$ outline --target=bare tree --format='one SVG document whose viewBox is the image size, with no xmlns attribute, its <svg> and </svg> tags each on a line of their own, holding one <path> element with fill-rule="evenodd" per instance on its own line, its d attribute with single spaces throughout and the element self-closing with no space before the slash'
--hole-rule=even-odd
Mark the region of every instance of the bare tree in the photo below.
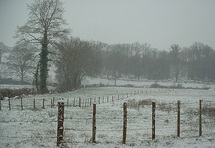
<svg viewBox="0 0 215 148">
<path fill-rule="evenodd" d="M 34 53 L 31 49 L 25 47 L 28 47 L 26 46 L 18 45 L 14 47 L 14 48 L 10 54 L 8 58 L 8 60 L 7 64 L 10 69 L 11 70 L 13 74 L 17 75 L 22 83 L 24 82 L 24 78 L 28 75 L 26 74 L 31 72 L 29 71 L 33 68 L 32 65 L 32 61 Z"/>
<path fill-rule="evenodd" d="M 98 49 L 100 46 L 94 43 L 83 41 L 82 41 L 78 38 L 73 38 L 71 37 L 70 39 L 66 38 L 61 41 L 62 42 L 56 43 L 56 47 L 58 51 L 56 59 L 57 72 L 57 76 L 56 76 L 59 83 L 59 89 L 62 91 L 70 91 L 70 90 L 79 88 L 81 86 L 81 82 L 84 76 L 88 75 L 92 75 L 97 73 L 101 63 L 99 59 L 99 51 Z"/>
<path fill-rule="evenodd" d="M 202 43 L 196 42 L 189 47 L 188 52 L 188 63 L 189 69 L 188 73 L 190 78 L 196 80 L 200 81 L 201 80 L 205 81 L 212 80 L 215 78 L 214 76 L 215 72 L 214 59 L 215 54 L 214 49 L 213 49 L 209 46 Z"/>
<path fill-rule="evenodd" d="M 179 53 L 181 49 L 179 46 L 180 45 L 174 44 L 173 44 L 169 47 L 171 48 L 170 55 L 171 63 L 173 71 L 172 71 L 176 80 L 177 83 L 178 81 L 180 69 L 180 62 Z"/>
<path fill-rule="evenodd" d="M 39 66 L 40 64 L 40 80 L 39 84 L 41 93 L 47 93 L 48 91 L 46 82 L 48 73 L 48 56 L 49 52 L 48 49 L 48 45 L 53 43 L 55 39 L 60 38 L 66 34 L 69 33 L 69 30 L 61 27 L 66 24 L 66 23 L 62 16 L 64 9 L 63 11 L 62 3 L 58 0 L 34 0 L 34 1 L 31 5 L 27 5 L 29 10 L 30 10 L 28 22 L 24 25 L 25 26 L 19 27 L 17 32 L 16 37 L 20 39 L 19 41 L 21 42 L 25 42 L 38 43 L 42 46 L 41 48 Z"/>
</svg>

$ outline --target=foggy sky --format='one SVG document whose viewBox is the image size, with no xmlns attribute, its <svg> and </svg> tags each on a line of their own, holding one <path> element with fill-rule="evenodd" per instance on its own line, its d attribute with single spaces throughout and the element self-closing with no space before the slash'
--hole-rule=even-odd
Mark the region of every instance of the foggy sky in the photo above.
<svg viewBox="0 0 215 148">
<path fill-rule="evenodd" d="M 182 47 L 189 46 L 195 42 L 201 42 L 210 46 L 215 49 L 215 0 L 61 0 L 64 4 L 63 6 L 65 10 L 64 17 L 67 21 L 68 27 L 72 29 L 71 36 L 79 37 L 84 40 L 93 40 L 105 42 L 110 44 L 119 43 L 131 43 L 135 42 L 152 44 L 150 45 L 161 50 L 165 49 L 168 50 L 171 44 L 175 43 L 180 45 Z M 0 0 L 0 41 L 9 46 L 14 46 L 16 41 L 13 37 L 17 28 L 15 26 L 22 26 L 27 22 L 29 11 L 26 6 L 27 3 L 31 4 L 32 0 Z"/>
</svg>

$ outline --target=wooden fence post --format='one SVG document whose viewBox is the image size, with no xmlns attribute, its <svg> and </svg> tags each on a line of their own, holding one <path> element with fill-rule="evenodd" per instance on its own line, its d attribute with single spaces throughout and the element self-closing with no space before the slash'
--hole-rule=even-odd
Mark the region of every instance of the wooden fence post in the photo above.
<svg viewBox="0 0 215 148">
<path fill-rule="evenodd" d="M 33 103 L 34 111 L 36 108 L 36 102 L 34 97 Z"/>
<path fill-rule="evenodd" d="M 45 109 L 45 99 L 43 97 L 43 104 L 42 109 Z"/>
<path fill-rule="evenodd" d="M 74 97 L 73 106 L 75 107 L 76 104 L 75 99 Z"/>
<path fill-rule="evenodd" d="M 152 102 L 152 139 L 155 139 L 155 109 L 156 105 L 155 107 L 155 102 Z"/>
<path fill-rule="evenodd" d="M 177 137 L 180 137 L 180 102 L 178 99 L 177 106 Z"/>
<path fill-rule="evenodd" d="M 52 104 L 52 98 L 51 101 L 51 109 L 52 107 L 53 102 Z"/>
<path fill-rule="evenodd" d="M 10 98 L 8 98 L 9 108 L 9 112 L 11 109 L 11 105 Z"/>
<path fill-rule="evenodd" d="M 199 100 L 199 136 L 202 136 L 202 100 Z"/>
<path fill-rule="evenodd" d="M 22 97 L 20 98 L 21 104 L 21 110 L 23 110 L 23 104 Z"/>
<path fill-rule="evenodd" d="M 126 139 L 127 125 L 127 104 L 125 101 L 123 104 L 123 139 L 122 143 L 125 144 L 126 144 Z"/>
<path fill-rule="evenodd" d="M 81 107 L 81 98 L 79 96 L 79 107 Z"/>
<path fill-rule="evenodd" d="M 57 146 L 59 146 L 63 141 L 63 136 L 64 128 L 63 124 L 64 120 L 64 102 L 58 102 L 58 118 L 57 133 Z"/>
<path fill-rule="evenodd" d="M 2 110 L 1 107 L 1 98 L 0 101 L 0 110 Z"/>
<path fill-rule="evenodd" d="M 100 96 L 98 99 L 99 102 L 98 102 L 100 105 Z"/>
<path fill-rule="evenodd" d="M 55 98 L 53 96 L 53 102 L 52 100 L 53 105 L 52 105 L 54 108 L 55 104 Z"/>
<path fill-rule="evenodd" d="M 93 104 L 93 113 L 92 126 L 92 142 L 95 143 L 96 143 L 96 104 Z"/>
</svg>

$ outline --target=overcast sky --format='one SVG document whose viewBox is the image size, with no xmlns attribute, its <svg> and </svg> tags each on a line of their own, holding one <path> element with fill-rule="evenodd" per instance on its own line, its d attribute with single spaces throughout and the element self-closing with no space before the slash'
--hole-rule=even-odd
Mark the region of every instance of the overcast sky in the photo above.
<svg viewBox="0 0 215 148">
<path fill-rule="evenodd" d="M 64 4 L 65 14 L 64 12 L 64 17 L 67 21 L 68 27 L 72 29 L 72 36 L 79 37 L 84 40 L 93 40 L 105 42 L 110 44 L 119 43 L 131 43 L 135 42 L 151 44 L 152 47 L 160 49 L 169 49 L 170 45 L 174 43 L 178 44 L 182 47 L 189 46 L 195 42 L 201 42 L 210 46 L 215 49 L 215 0 L 61 0 Z M 25 24 L 27 20 L 29 11 L 26 6 L 27 2 L 31 4 L 32 0 L 0 0 L 0 41 L 9 46 L 14 46 L 16 39 L 13 38 L 16 30 L 16 26 L 21 26 Z"/>
</svg>

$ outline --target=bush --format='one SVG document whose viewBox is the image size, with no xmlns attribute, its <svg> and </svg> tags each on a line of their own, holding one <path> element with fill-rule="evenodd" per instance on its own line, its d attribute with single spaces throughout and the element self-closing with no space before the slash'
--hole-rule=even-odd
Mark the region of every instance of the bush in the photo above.
<svg viewBox="0 0 215 148">
<path fill-rule="evenodd" d="M 151 84 L 150 88 L 169 88 L 166 86 L 164 86 L 157 83 L 152 83 L 154 84 Z"/>
<path fill-rule="evenodd" d="M 157 83 L 152 83 L 154 84 L 151 84 L 150 88 L 168 88 L 177 89 L 181 89 L 186 88 L 181 85 L 183 84 L 178 84 L 175 86 L 176 85 L 171 86 L 167 86 L 161 85 Z"/>
</svg>

